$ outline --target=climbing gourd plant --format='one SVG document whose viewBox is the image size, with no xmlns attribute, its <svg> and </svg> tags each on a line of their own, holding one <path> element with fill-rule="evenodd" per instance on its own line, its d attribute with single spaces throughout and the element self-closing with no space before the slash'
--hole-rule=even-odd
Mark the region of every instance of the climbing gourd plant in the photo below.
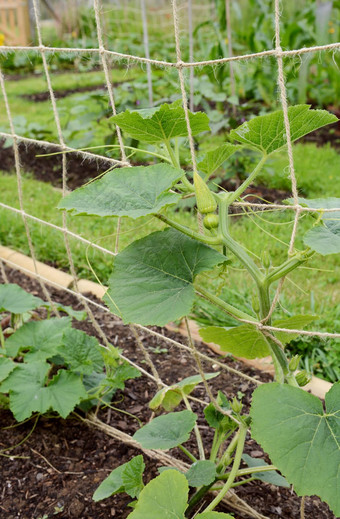
<svg viewBox="0 0 340 519">
<path fill-rule="evenodd" d="M 307 214 L 311 225 L 304 237 L 304 250 L 294 250 L 281 265 L 272 265 L 267 255 L 263 255 L 262 262 L 254 261 L 244 246 L 233 238 L 229 224 L 229 208 L 235 201 L 241 201 L 245 190 L 256 178 L 269 156 L 285 147 L 287 139 L 282 111 L 256 117 L 230 132 L 229 141 L 205 154 L 194 171 L 180 168 L 179 137 L 188 137 L 185 112 L 179 101 L 146 110 L 126 111 L 112 118 L 126 135 L 150 145 L 146 151 L 159 159 L 157 164 L 116 169 L 65 197 L 58 207 L 76 214 L 136 218 L 150 214 L 166 224 L 166 228 L 135 241 L 116 256 L 105 299 L 111 310 L 125 322 L 161 326 L 189 315 L 196 293 L 239 322 L 235 327 L 209 326 L 200 329 L 200 335 L 205 341 L 217 343 L 223 351 L 251 359 L 271 355 L 275 368 L 275 382 L 260 385 L 253 393 L 250 414 L 246 415 L 237 399 L 229 402 L 221 387 L 216 398 L 205 408 L 205 419 L 215 433 L 208 460 L 197 425 L 197 415 L 191 411 L 188 396 L 202 379 L 202 374 L 191 377 L 158 392 L 149 404 L 152 409 L 165 412 L 137 431 L 134 437 L 144 449 L 169 449 L 180 446 L 191 464 L 187 470 L 161 469 L 161 474 L 144 486 L 142 477 L 144 468 L 143 456 L 138 456 L 114 470 L 95 492 L 94 499 L 98 501 L 118 492 L 126 492 L 134 499 L 131 519 L 158 519 L 162 517 L 209 519 L 226 519 L 232 516 L 214 510 L 231 488 L 256 477 L 285 486 L 292 485 L 299 496 L 316 494 L 327 502 L 336 515 L 340 515 L 339 471 L 340 455 L 340 383 L 335 383 L 325 398 L 325 410 L 320 400 L 300 388 L 309 379 L 304 371 L 296 374 L 299 357 L 289 358 L 284 347 L 295 335 L 269 327 L 296 330 L 307 326 L 316 316 L 300 315 L 278 320 L 271 316 L 272 288 L 291 271 L 304 264 L 316 253 L 324 255 L 340 252 L 340 226 L 337 212 L 324 212 L 323 208 L 340 209 L 340 199 L 299 200 L 300 204 L 316 210 Z M 251 275 L 257 295 L 252 312 L 241 311 L 202 284 L 200 273 L 218 268 L 226 269 L 235 257 Z M 235 153 L 250 149 L 258 153 L 258 164 L 243 183 L 234 192 L 212 191 L 208 185 L 209 177 Z M 307 104 L 288 108 L 292 142 L 317 129 L 336 121 L 336 117 L 324 110 L 311 110 Z M 203 218 L 203 229 L 188 227 L 170 217 L 167 208 L 190 196 L 195 197 L 197 209 Z M 268 465 L 243 454 L 247 430 L 269 455 L 274 465 Z M 203 112 L 188 113 L 192 136 L 209 130 L 209 120 Z M 192 431 L 197 436 L 198 458 L 184 446 Z M 212 490 L 216 491 L 209 503 L 206 494 Z M 174 411 L 183 402 L 186 410 Z M 242 458 L 249 468 L 240 468 Z M 217 375 L 205 374 L 207 380 Z"/>
</svg>

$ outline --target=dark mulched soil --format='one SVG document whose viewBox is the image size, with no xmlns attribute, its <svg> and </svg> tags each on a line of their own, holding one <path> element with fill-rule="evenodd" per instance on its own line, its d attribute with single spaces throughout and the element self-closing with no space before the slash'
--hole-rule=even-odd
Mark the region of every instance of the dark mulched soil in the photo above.
<svg viewBox="0 0 340 519">
<path fill-rule="evenodd" d="M 67 89 L 55 90 L 54 93 L 55 98 L 58 99 L 64 98 L 75 93 L 89 92 L 107 88 L 105 84 L 100 85 L 89 85 L 81 87 L 71 89 Z M 49 92 L 38 92 L 40 93 L 29 94 L 25 94 L 21 95 L 21 97 L 30 101 L 35 102 L 42 102 L 50 100 L 50 96 Z"/>
<path fill-rule="evenodd" d="M 125 519 L 132 510 L 126 505 L 131 501 L 128 496 L 118 495 L 99 503 L 93 503 L 91 496 L 96 488 L 112 469 L 138 455 L 139 451 L 113 439 L 97 429 L 88 427 L 72 415 L 67 421 L 56 418 L 40 418 L 31 436 L 20 445 L 18 445 L 33 428 L 32 421 L 13 428 L 1 429 L 0 450 L 11 457 L 1 457 L 0 502 L 0 517 L 8 519 L 38 519 L 44 516 L 66 518 L 101 519 L 113 517 Z M 253 507 L 271 519 L 300 519 L 300 499 L 290 490 L 277 488 L 261 482 L 253 482 L 244 487 L 239 487 L 236 492 Z M 194 360 L 185 353 L 146 333 L 141 333 L 143 344 L 148 350 L 163 380 L 170 384 L 197 372 Z M 144 424 L 150 417 L 148 402 L 156 390 L 155 384 L 148 378 L 144 376 L 138 379 L 126 382 L 126 390 L 117 392 L 114 398 L 114 406 L 137 416 Z M 93 306 L 94 314 L 111 342 L 123 349 L 125 355 L 146 368 L 130 329 L 114 322 L 114 317 Z M 220 387 L 230 397 L 242 391 L 245 408 L 249 407 L 252 392 L 255 387 L 253 383 L 224 371 L 219 377 L 211 382 L 214 392 Z M 136 419 L 119 412 L 105 410 L 98 413 L 101 420 L 129 434 L 133 434 L 138 426 Z M 335 519 L 327 506 L 316 497 L 307 497 L 305 519 Z M 39 283 L 17 271 L 6 269 L 10 282 L 18 283 L 32 294 L 43 297 Z M 71 295 L 51 288 L 52 299 L 80 309 L 82 305 Z M 268 376 L 242 365 L 239 361 L 224 359 L 227 364 L 263 381 L 268 381 Z M 212 438 L 202 414 L 202 409 L 194 402 L 193 409 L 199 416 L 199 424 L 205 443 L 209 446 Z M 145 482 L 156 475 L 159 463 L 144 456 L 146 464 Z M 262 449 L 248 437 L 246 451 L 254 457 L 263 457 Z M 0 410 L 1 428 L 14 426 L 15 422 L 10 412 Z M 89 322 L 78 322 L 74 325 L 93 335 L 97 335 Z M 193 394 L 202 399 L 207 399 L 204 390 L 198 387 Z M 173 333 L 159 329 L 160 333 L 184 341 Z M 205 371 L 212 371 L 218 367 L 210 364 L 204 366 Z M 182 458 L 182 453 L 174 449 L 170 454 Z M 154 349 L 165 348 L 167 353 L 155 353 Z M 222 505 L 219 511 L 235 513 Z M 214 359 L 216 355 L 199 346 Z M 247 517 L 235 512 L 236 519 Z M 11 450 L 6 451 L 10 446 L 17 446 Z M 192 449 L 195 443 L 192 438 Z"/>
</svg>

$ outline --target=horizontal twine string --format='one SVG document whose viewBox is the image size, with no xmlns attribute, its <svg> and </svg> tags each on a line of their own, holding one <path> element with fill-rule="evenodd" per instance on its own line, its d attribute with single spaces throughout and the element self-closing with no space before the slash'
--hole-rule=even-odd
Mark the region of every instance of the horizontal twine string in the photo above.
<svg viewBox="0 0 340 519">
<path fill-rule="evenodd" d="M 340 49 L 340 42 L 330 44 L 307 47 L 294 50 L 281 50 L 273 49 L 249 54 L 232 56 L 218 59 L 193 62 L 170 62 L 162 60 L 149 59 L 129 54 L 112 51 L 104 48 L 87 48 L 51 47 L 42 45 L 38 46 L 0 46 L 0 53 L 5 53 L 11 51 L 34 51 L 44 53 L 60 53 L 93 54 L 106 54 L 114 58 L 126 60 L 134 62 L 147 63 L 156 66 L 174 68 L 184 68 L 210 66 L 221 65 L 228 62 L 254 59 L 271 56 L 292 57 L 299 55 L 321 51 L 336 51 Z"/>
</svg>

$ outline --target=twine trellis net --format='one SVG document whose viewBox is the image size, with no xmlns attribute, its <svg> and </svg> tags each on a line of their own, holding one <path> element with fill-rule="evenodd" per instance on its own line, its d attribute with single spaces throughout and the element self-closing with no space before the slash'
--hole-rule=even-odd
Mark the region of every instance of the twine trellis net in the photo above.
<svg viewBox="0 0 340 519">
<path fill-rule="evenodd" d="M 173 28 L 176 53 L 176 61 L 150 59 L 148 31 L 149 0 L 142 0 L 138 3 L 132 2 L 132 11 L 127 11 L 129 16 L 140 15 L 143 23 L 143 34 L 144 56 L 118 52 L 106 46 L 103 19 L 103 10 L 109 7 L 100 0 L 93 0 L 98 46 L 94 48 L 67 48 L 46 46 L 43 40 L 38 0 L 32 0 L 33 16 L 36 29 L 37 45 L 16 47 L 2 46 L 0 52 L 36 52 L 41 58 L 58 137 L 58 143 L 30 138 L 16 133 L 4 75 L 0 74 L 3 108 L 6 112 L 10 130 L 6 132 L 0 132 L 0 138 L 12 138 L 18 190 L 19 209 L 2 202 L 0 196 L 0 207 L 4 210 L 20 215 L 23 221 L 30 254 L 35 266 L 35 275 L 47 300 L 53 305 L 48 286 L 51 282 L 39 274 L 35 246 L 31 230 L 32 221 L 62 234 L 74 287 L 66 288 L 55 283 L 56 287 L 77 297 L 85 309 L 104 345 L 109 342 L 92 312 L 94 306 L 104 313 L 110 313 L 107 307 L 91 300 L 78 291 L 78 277 L 72 254 L 72 243 L 78 242 L 111 257 L 119 252 L 119 222 L 113 251 L 70 230 L 65 212 L 60 226 L 40 219 L 25 210 L 22 171 L 20 156 L 20 144 L 39 146 L 43 153 L 45 149 L 62 152 L 62 194 L 66 196 L 68 188 L 68 165 L 70 153 L 87 161 L 94 161 L 106 167 L 130 166 L 120 129 L 116 127 L 120 153 L 120 159 L 109 158 L 98 154 L 70 147 L 64 138 L 58 104 L 52 82 L 48 57 L 56 53 L 87 55 L 94 55 L 98 57 L 104 74 L 108 98 L 113 116 L 117 113 L 115 98 L 115 89 L 112 83 L 111 68 L 116 62 L 144 66 L 148 79 L 148 95 L 150 106 L 153 101 L 153 71 L 159 69 L 176 69 L 186 119 L 189 145 L 192 164 L 196 170 L 196 152 L 189 121 L 189 106 L 193 111 L 193 84 L 195 70 L 205 66 L 216 67 L 227 63 L 230 67 L 230 76 L 233 88 L 233 64 L 258 59 L 275 58 L 277 65 L 277 83 L 284 120 L 293 201 L 293 205 L 271 204 L 271 209 L 294 212 L 294 222 L 288 251 L 293 252 L 300 214 L 321 211 L 310 207 L 302 207 L 299 201 L 288 115 L 288 107 L 284 66 L 284 58 L 319 52 L 336 52 L 340 50 L 340 43 L 336 43 L 292 50 L 282 50 L 280 39 L 280 22 L 281 8 L 279 0 L 274 0 L 273 5 L 275 23 L 273 29 L 273 48 L 253 54 L 233 55 L 231 45 L 229 45 L 229 56 L 216 60 L 194 61 L 193 30 L 193 16 L 203 8 L 198 1 L 190 0 L 185 4 L 179 0 L 173 0 L 162 8 L 167 15 L 161 29 L 166 30 Z M 179 342 L 151 329 L 135 324 L 130 329 L 146 360 L 144 367 L 138 366 L 141 372 L 152 380 L 157 387 L 166 387 L 148 353 L 139 337 L 139 333 L 150 334 L 168 343 L 171 347 L 190 352 L 196 360 L 198 371 L 202 373 L 201 360 L 218 364 L 220 369 L 235 371 L 225 364 L 198 351 L 189 336 L 188 344 Z M 283 280 L 278 286 L 268 317 L 255 325 L 263 331 L 277 331 L 313 337 L 340 339 L 340 333 L 299 330 L 275 327 L 265 324 L 278 302 L 283 285 Z M 227 496 L 230 505 L 253 517 L 265 517 L 253 510 L 231 490 Z M 123 442 L 136 445 L 131 438 L 117 429 L 107 426 L 91 415 L 88 420 Z M 181 35 L 183 28 L 182 15 L 185 11 L 189 38 L 189 61 L 182 60 Z M 159 459 L 164 463 L 183 468 L 183 463 L 167 454 L 148 450 L 148 454 Z M 267 204 L 242 201 L 233 205 L 243 208 L 254 207 L 259 210 L 268 208 Z M 10 259 L 1 259 L 0 264 L 3 280 L 8 282 L 4 265 L 14 266 Z M 229 44 L 233 35 L 229 15 L 227 26 Z M 204 382 L 209 398 L 215 400 L 207 382 Z M 204 7 L 204 14 L 210 12 L 212 5 L 208 2 Z M 259 384 L 258 380 L 236 372 L 241 376 L 249 379 L 254 383 Z M 228 15 L 230 8 L 230 0 L 226 0 Z M 324 212 L 334 212 L 338 210 L 324 208 Z M 118 325 L 123 325 L 116 318 L 112 317 Z M 200 401 L 203 406 L 208 402 Z M 129 2 L 123 2 L 127 7 Z"/>
</svg>

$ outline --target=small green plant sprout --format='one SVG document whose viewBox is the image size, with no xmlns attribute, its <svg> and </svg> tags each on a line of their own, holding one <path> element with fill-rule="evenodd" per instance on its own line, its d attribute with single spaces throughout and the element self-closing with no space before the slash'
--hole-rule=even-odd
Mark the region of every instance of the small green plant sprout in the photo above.
<svg viewBox="0 0 340 519">
<path fill-rule="evenodd" d="M 9 407 L 18 422 L 28 419 L 33 413 L 43 414 L 52 411 L 65 418 L 74 410 L 76 406 L 86 411 L 92 407 L 101 404 L 110 405 L 111 398 L 117 389 L 124 389 L 124 380 L 140 376 L 140 372 L 121 359 L 119 350 L 112 346 L 105 348 L 100 345 L 95 337 L 89 336 L 83 331 L 72 328 L 72 317 L 84 319 L 84 312 L 76 312 L 71 308 L 56 304 L 59 309 L 70 314 L 66 317 L 25 321 L 7 336 L 3 334 L 2 348 L 0 350 L 0 394 L 8 396 Z M 0 310 L 17 316 L 41 307 L 51 308 L 49 304 L 27 293 L 16 285 L 0 285 Z"/>
<path fill-rule="evenodd" d="M 184 110 L 178 101 L 149 109 L 123 112 L 112 119 L 126 135 L 145 143 L 160 162 L 152 165 L 118 169 L 66 196 L 59 204 L 60 208 L 78 214 L 135 218 L 151 215 L 165 223 L 167 228 L 135 241 L 116 256 L 105 299 L 111 310 L 125 322 L 161 326 L 189 315 L 198 297 L 216 306 L 225 317 L 225 324 L 201 327 L 200 334 L 204 341 L 218 343 L 223 351 L 251 359 L 271 355 L 275 368 L 275 382 L 261 385 L 254 391 L 249 417 L 239 401 L 228 402 L 221 389 L 216 400 L 205 409 L 207 424 L 216 431 L 208 459 L 197 425 L 197 416 L 191 411 L 188 395 L 199 380 L 181 382 L 156 394 L 151 403 L 152 408 L 165 411 L 138 431 L 134 437 L 144 448 L 165 449 L 179 447 L 186 453 L 191 465 L 187 471 L 166 470 L 144 487 L 142 481 L 143 464 L 140 457 L 115 470 L 95 492 L 95 500 L 119 491 L 128 492 L 137 502 L 130 519 L 158 518 L 166 512 L 178 518 L 223 519 L 229 515 L 214 511 L 230 488 L 242 484 L 241 475 L 251 478 L 260 473 L 284 483 L 275 469 L 279 470 L 299 495 L 317 495 L 327 502 L 336 515 L 340 515 L 340 504 L 338 468 L 340 463 L 340 383 L 335 383 L 326 396 L 324 411 L 321 401 L 299 388 L 305 381 L 305 374 L 295 374 L 295 360 L 288 357 L 284 346 L 300 333 L 275 330 L 301 330 L 316 319 L 316 315 L 294 315 L 280 320 L 272 310 L 274 286 L 317 253 L 324 255 L 340 252 L 340 229 L 336 211 L 323 212 L 323 208 L 340 209 L 340 199 L 299 201 L 315 211 L 317 218 L 307 215 L 310 227 L 303 239 L 303 249 L 290 252 L 281 264 L 274 264 L 269 255 L 264 253 L 262 260 L 254 260 L 244 245 L 234 239 L 229 221 L 229 208 L 235 201 L 242 201 L 245 189 L 256 179 L 269 156 L 285 147 L 287 140 L 282 110 L 253 118 L 230 132 L 228 143 L 206 153 L 197 164 L 197 171 L 181 169 L 179 139 L 188 135 Z M 201 273 L 227 267 L 236 258 L 253 280 L 253 300 L 242 310 L 226 301 L 203 283 Z M 210 176 L 235 153 L 243 153 L 249 150 L 258 155 L 258 164 L 234 192 L 211 191 L 209 183 Z M 292 142 L 321 127 L 336 122 L 337 117 L 323 110 L 313 110 L 307 105 L 296 105 L 287 109 Z M 188 227 L 172 219 L 169 208 L 188 196 L 195 197 L 198 211 L 204 215 L 204 229 Z M 247 429 L 268 454 L 275 465 L 257 467 L 243 453 Z M 209 130 L 208 117 L 203 113 L 189 113 L 192 136 Z M 193 431 L 197 441 L 197 452 L 189 452 L 185 444 Z M 207 506 L 206 495 L 211 489 L 219 491 Z M 173 411 L 183 401 L 187 409 Z M 243 458 L 249 468 L 239 468 Z"/>
</svg>

